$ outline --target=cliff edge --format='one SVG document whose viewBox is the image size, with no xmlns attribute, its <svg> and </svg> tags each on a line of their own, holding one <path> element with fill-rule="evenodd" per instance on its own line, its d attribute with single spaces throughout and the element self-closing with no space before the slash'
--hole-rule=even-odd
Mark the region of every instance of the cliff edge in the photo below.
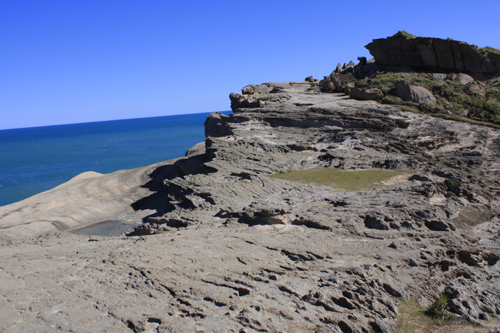
<svg viewBox="0 0 500 333">
<path fill-rule="evenodd" d="M 468 321 L 489 330 L 500 326 L 500 245 L 499 241 L 500 183 L 500 135 L 495 129 L 402 111 L 399 107 L 352 99 L 342 94 L 322 93 L 317 82 L 288 82 L 246 86 L 240 94 L 231 94 L 233 115 L 211 114 L 205 123 L 206 142 L 192 149 L 185 157 L 143 171 L 144 180 L 141 189 L 148 193 L 131 204 L 136 211 L 145 213 L 144 223 L 126 237 L 79 236 L 64 232 L 25 241 L 4 242 L 0 248 L 0 294 L 2 305 L 0 328 L 5 331 L 42 331 L 56 328 L 63 331 L 201 331 L 262 332 L 266 331 L 393 332 L 407 323 L 417 325 L 418 310 L 408 317 L 409 303 L 430 309 L 436 301 L 446 304 L 438 315 L 458 318 L 445 325 L 456 331 L 473 330 Z"/>
</svg>

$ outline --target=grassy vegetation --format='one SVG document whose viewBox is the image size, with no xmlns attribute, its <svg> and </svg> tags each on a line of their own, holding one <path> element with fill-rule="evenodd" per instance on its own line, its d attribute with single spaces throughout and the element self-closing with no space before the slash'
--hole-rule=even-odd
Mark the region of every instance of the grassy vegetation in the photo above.
<svg viewBox="0 0 500 333">
<path fill-rule="evenodd" d="M 416 38 L 416 36 L 407 32 L 408 31 L 402 30 L 400 30 L 391 37 L 400 37 L 406 39 Z"/>
<path fill-rule="evenodd" d="M 457 217 L 452 221 L 457 227 L 464 228 L 472 227 L 482 223 L 488 221 L 492 218 L 493 213 L 486 207 L 475 207 L 468 206 L 461 208 L 459 212 Z"/>
<path fill-rule="evenodd" d="M 426 309 L 424 313 L 429 316 L 435 319 L 439 319 L 444 320 L 450 319 L 450 315 L 448 312 L 448 305 L 451 299 L 445 294 L 443 293 Z"/>
<path fill-rule="evenodd" d="M 483 52 L 486 52 L 498 54 L 500 55 L 500 50 L 496 48 L 488 46 L 478 49 Z"/>
<path fill-rule="evenodd" d="M 431 74 L 415 73 L 395 73 L 390 72 L 379 74 L 374 77 L 361 80 L 361 85 L 375 87 L 381 90 L 385 94 L 381 101 L 383 103 L 416 108 L 422 112 L 434 115 L 454 115 L 471 119 L 477 121 L 491 123 L 500 125 L 500 89 L 492 89 L 485 94 L 481 93 L 479 88 L 463 84 L 449 80 L 441 81 L 437 81 L 432 78 Z M 404 101 L 397 96 L 396 83 L 402 80 L 408 82 L 412 85 L 421 86 L 431 91 L 436 98 L 437 104 L 420 104 L 409 101 Z"/>
<path fill-rule="evenodd" d="M 500 129 L 500 124 L 481 121 L 478 121 L 468 118 L 455 114 L 432 113 L 426 113 L 434 117 L 439 118 L 450 120 L 460 121 L 469 123 L 474 124 Z M 385 103 L 388 104 L 392 104 L 397 106 L 405 111 L 416 113 L 421 113 L 421 110 L 417 107 L 416 107 L 394 103 Z"/>
<path fill-rule="evenodd" d="M 486 332 L 490 330 L 487 329 L 448 314 L 445 310 L 447 302 L 446 298 L 440 297 L 428 309 L 424 308 L 417 300 L 413 299 L 401 302 L 399 308 L 397 323 L 396 332 L 401 333 L 426 332 L 439 332 L 443 333 L 462 332 L 469 332 L 473 333 L 478 332 Z M 493 319 L 490 324 L 493 329 L 498 323 L 498 319 Z M 432 307 L 438 316 L 435 316 L 427 312 Z M 440 314 L 443 308 L 444 317 Z"/>
<path fill-rule="evenodd" d="M 323 169 L 302 170 L 286 173 L 279 173 L 268 176 L 276 179 L 282 179 L 301 183 L 323 185 L 332 187 L 337 191 L 348 192 L 363 191 L 390 187 L 391 186 L 383 183 L 397 176 L 414 174 L 415 170 L 378 170 L 378 169 L 354 171 L 342 171 L 331 168 L 321 168 Z"/>
</svg>

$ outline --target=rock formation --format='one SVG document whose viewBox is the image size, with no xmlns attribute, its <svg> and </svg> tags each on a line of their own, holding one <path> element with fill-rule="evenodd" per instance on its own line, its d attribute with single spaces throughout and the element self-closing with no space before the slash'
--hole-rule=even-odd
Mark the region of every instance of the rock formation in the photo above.
<svg viewBox="0 0 500 333">
<path fill-rule="evenodd" d="M 393 67 L 406 66 L 426 71 L 465 73 L 488 76 L 500 74 L 500 52 L 491 52 L 486 49 L 480 49 L 476 46 L 450 39 L 416 37 L 407 37 L 397 34 L 391 37 L 374 40 L 366 46 L 379 65 Z"/>
<path fill-rule="evenodd" d="M 322 94 L 316 82 L 289 82 L 244 87 L 241 94 L 232 94 L 233 115 L 213 114 L 206 119 L 206 142 L 190 150 L 187 156 L 143 171 L 148 179 L 141 188 L 149 194 L 133 203 L 134 210 L 150 214 L 128 237 L 77 236 L 65 232 L 28 241 L 5 242 L 0 249 L 0 301 L 2 306 L 0 328 L 4 331 L 156 331 L 245 332 L 284 331 L 349 332 L 396 331 L 399 310 L 405 300 L 416 300 L 427 306 L 442 294 L 449 296 L 449 312 L 488 328 L 499 327 L 500 303 L 500 243 L 499 239 L 500 185 L 500 134 L 493 129 L 405 112 L 396 107 L 346 98 L 340 94 Z M 269 176 L 304 170 L 311 172 L 337 169 L 341 176 L 368 169 L 375 175 L 384 172 L 401 172 L 396 176 L 373 182 L 364 190 L 296 182 Z"/>
<path fill-rule="evenodd" d="M 318 83 L 322 92 L 342 92 L 354 99 L 365 100 L 376 100 L 386 104 L 406 106 L 430 113 L 459 116 L 500 125 L 500 50 L 489 47 L 479 49 L 474 45 L 447 39 L 417 37 L 401 31 L 391 37 L 376 40 L 366 46 L 375 58 L 370 60 L 360 56 L 358 65 L 351 63 L 342 67 L 338 66 L 332 73 Z"/>
</svg>

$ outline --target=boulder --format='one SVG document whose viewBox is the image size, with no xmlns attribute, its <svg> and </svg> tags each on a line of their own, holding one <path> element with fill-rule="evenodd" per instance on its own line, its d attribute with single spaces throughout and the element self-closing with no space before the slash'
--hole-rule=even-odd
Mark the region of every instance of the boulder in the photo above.
<svg viewBox="0 0 500 333">
<path fill-rule="evenodd" d="M 434 80 L 440 82 L 441 82 L 447 79 L 447 75 L 443 73 L 436 73 L 432 74 L 433 81 Z"/>
<path fill-rule="evenodd" d="M 210 114 L 207 118 L 205 122 L 205 137 L 220 137 L 227 136 L 233 133 L 231 131 L 226 121 L 229 117 L 221 113 L 215 112 Z M 203 149 L 205 149 L 205 143 L 203 143 Z"/>
<path fill-rule="evenodd" d="M 350 89 L 351 89 L 355 87 L 355 83 L 353 82 L 349 82 L 345 84 L 345 87 L 343 92 L 347 95 L 350 95 Z"/>
<path fill-rule="evenodd" d="M 454 74 L 456 73 L 452 73 L 448 75 L 446 79 L 451 81 L 466 85 L 475 81 L 474 78 L 473 78 L 469 75 L 462 73 Z"/>
<path fill-rule="evenodd" d="M 324 75 L 324 79 L 319 82 L 320 90 L 324 92 L 334 92 L 335 90 L 335 86 L 333 82 L 331 81 L 329 77 L 325 76 Z"/>
<path fill-rule="evenodd" d="M 417 103 L 437 104 L 436 103 L 436 99 L 431 92 L 427 89 L 423 87 L 419 86 L 410 86 L 412 96 L 412 100 Z"/>
<path fill-rule="evenodd" d="M 263 101 L 253 97 L 254 96 L 245 96 L 241 94 L 231 93 L 229 97 L 231 102 L 231 109 L 234 111 L 241 108 L 258 108 L 263 106 L 264 105 Z"/>
<path fill-rule="evenodd" d="M 346 87 L 348 83 L 355 83 L 356 79 L 352 73 L 341 74 L 334 72 L 328 77 L 324 77 L 324 80 L 320 81 L 320 89 L 325 92 L 344 92 Z"/>
<path fill-rule="evenodd" d="M 381 90 L 377 88 L 363 88 L 353 87 L 348 90 L 350 98 L 356 99 L 359 100 L 377 100 L 384 96 Z"/>
<path fill-rule="evenodd" d="M 339 92 L 343 92 L 345 89 L 347 84 L 356 82 L 356 78 L 350 73 L 346 73 L 348 74 L 332 74 L 330 75 L 330 79 L 333 83 L 334 87 L 334 91 Z"/>
<path fill-rule="evenodd" d="M 398 97 L 406 101 L 411 101 L 417 103 L 421 103 L 434 104 L 436 103 L 436 99 L 430 91 L 424 87 L 411 85 L 405 81 L 399 81 L 396 86 L 397 92 Z"/>
</svg>

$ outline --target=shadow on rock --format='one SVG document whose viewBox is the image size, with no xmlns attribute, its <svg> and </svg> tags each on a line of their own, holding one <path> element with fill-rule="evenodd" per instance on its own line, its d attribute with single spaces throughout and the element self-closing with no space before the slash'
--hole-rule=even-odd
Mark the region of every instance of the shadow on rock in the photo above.
<svg viewBox="0 0 500 333">
<path fill-rule="evenodd" d="M 143 218 L 143 222 L 148 222 L 150 218 L 163 216 L 165 214 L 172 211 L 178 206 L 187 209 L 191 208 L 188 201 L 182 199 L 193 191 L 190 189 L 186 189 L 171 182 L 174 179 L 179 177 L 181 178 L 188 175 L 201 174 L 209 174 L 217 171 L 216 169 L 206 166 L 207 159 L 205 154 L 200 154 L 180 159 L 171 164 L 161 166 L 152 172 L 150 176 L 151 180 L 143 186 L 154 193 L 137 201 L 132 204 L 133 210 L 154 210 L 155 212 Z"/>
</svg>

